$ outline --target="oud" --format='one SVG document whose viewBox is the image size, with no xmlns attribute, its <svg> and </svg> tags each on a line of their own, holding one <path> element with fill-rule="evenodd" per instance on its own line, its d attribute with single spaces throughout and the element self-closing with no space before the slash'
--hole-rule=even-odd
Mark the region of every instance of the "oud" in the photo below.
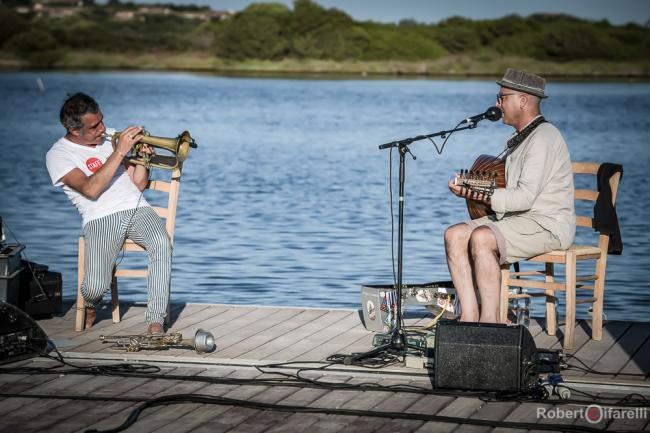
<svg viewBox="0 0 650 433">
<path fill-rule="evenodd" d="M 491 196 L 496 188 L 503 188 L 506 186 L 505 173 L 505 160 L 489 155 L 480 155 L 475 161 L 469 170 L 461 170 L 461 173 L 455 177 L 454 184 L 459 185 L 466 188 L 472 192 L 483 195 Z M 469 215 L 471 219 L 476 219 L 487 215 L 494 214 L 489 205 L 483 202 L 468 197 L 466 198 Z"/>
</svg>

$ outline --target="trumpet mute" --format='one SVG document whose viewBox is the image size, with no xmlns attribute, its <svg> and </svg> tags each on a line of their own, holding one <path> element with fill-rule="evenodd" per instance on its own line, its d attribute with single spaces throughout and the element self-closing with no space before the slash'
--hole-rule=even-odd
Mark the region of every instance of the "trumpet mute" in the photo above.
<svg viewBox="0 0 650 433">
<path fill-rule="evenodd" d="M 216 344 L 215 339 L 212 333 L 208 331 L 202 329 L 198 329 L 193 339 L 189 340 L 184 340 L 183 343 L 193 347 L 197 353 L 208 353 L 213 352 L 216 348 Z"/>
</svg>

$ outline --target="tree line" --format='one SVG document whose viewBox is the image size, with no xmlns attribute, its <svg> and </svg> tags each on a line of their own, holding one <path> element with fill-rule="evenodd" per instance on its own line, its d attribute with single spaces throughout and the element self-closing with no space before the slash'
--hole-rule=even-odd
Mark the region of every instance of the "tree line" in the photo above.
<svg viewBox="0 0 650 433">
<path fill-rule="evenodd" d="M 567 62 L 575 60 L 593 60 L 634 62 L 650 60 L 650 28 L 635 24 L 617 26 L 605 21 L 588 21 L 565 15 L 539 14 L 524 17 L 513 15 L 491 20 L 473 20 L 455 17 L 436 23 L 422 23 L 407 19 L 395 24 L 355 20 L 341 10 L 324 8 L 312 0 L 295 0 L 292 7 L 274 3 L 252 4 L 227 20 L 214 22 L 191 20 L 161 15 L 151 15 L 126 21 L 115 20 L 115 11 L 133 8 L 133 4 L 112 0 L 104 6 L 89 2 L 75 14 L 60 18 L 43 18 L 18 13 L 6 2 L 0 5 L 0 52 L 13 54 L 34 66 L 51 66 L 64 55 L 80 50 L 111 53 L 192 52 L 208 53 L 222 59 L 237 61 L 250 59 L 269 60 L 295 59 L 350 60 L 368 61 L 383 60 L 417 61 L 438 59 L 451 54 L 466 54 L 472 56 L 499 56 L 510 55 L 554 62 Z"/>
</svg>

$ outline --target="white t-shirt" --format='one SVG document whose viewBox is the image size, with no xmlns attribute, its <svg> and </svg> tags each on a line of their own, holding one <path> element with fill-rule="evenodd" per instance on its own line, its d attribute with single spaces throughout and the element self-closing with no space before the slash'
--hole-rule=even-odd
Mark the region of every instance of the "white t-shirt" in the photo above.
<svg viewBox="0 0 650 433">
<path fill-rule="evenodd" d="M 113 152 L 112 144 L 108 139 L 94 147 L 77 144 L 63 137 L 54 143 L 46 155 L 46 165 L 53 184 L 62 187 L 65 193 L 81 214 L 83 226 L 92 220 L 118 212 L 144 206 L 150 206 L 130 178 L 122 163 L 109 184 L 102 194 L 95 200 L 89 199 L 79 192 L 61 182 L 61 178 L 74 169 L 78 168 L 89 177 L 102 166 Z M 107 134 L 112 134 L 115 130 L 107 130 Z"/>
</svg>

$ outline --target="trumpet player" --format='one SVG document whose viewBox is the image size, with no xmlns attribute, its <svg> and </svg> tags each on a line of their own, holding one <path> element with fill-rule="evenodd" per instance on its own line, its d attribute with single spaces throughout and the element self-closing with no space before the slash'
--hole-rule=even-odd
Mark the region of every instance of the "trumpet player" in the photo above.
<svg viewBox="0 0 650 433">
<path fill-rule="evenodd" d="M 66 132 L 64 136 L 54 143 L 46 155 L 46 164 L 53 185 L 60 187 L 75 206 L 81 215 L 85 242 L 85 272 L 81 288 L 86 310 L 85 329 L 91 329 L 96 318 L 96 308 L 110 287 L 114 265 L 125 239 L 129 238 L 146 249 L 149 261 L 147 288 L 148 294 L 148 306 L 145 318 L 148 333 L 164 333 L 163 325 L 169 296 L 171 272 L 171 243 L 163 222 L 143 197 L 142 193 L 150 176 L 146 167 L 128 162 L 126 156 L 142 137 L 143 128 L 139 126 L 130 126 L 121 132 L 114 149 L 109 137 L 115 132 L 106 129 L 100 107 L 93 98 L 83 93 L 76 93 L 68 98 L 63 104 L 60 111 L 60 120 Z M 153 154 L 153 149 L 143 144 L 142 152 Z"/>
</svg>

